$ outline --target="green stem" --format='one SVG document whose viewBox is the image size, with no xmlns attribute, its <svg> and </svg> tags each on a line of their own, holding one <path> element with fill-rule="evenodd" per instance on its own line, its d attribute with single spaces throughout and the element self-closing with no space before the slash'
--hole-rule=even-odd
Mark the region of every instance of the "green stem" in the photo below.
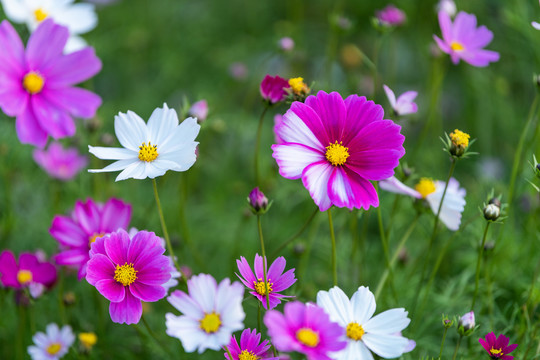
<svg viewBox="0 0 540 360">
<path fill-rule="evenodd" d="M 454 352 L 452 360 L 455 360 L 457 355 L 458 349 L 459 349 L 462 337 L 460 334 L 460 337 L 458 339 Z"/>
<path fill-rule="evenodd" d="M 298 231 L 288 239 L 279 246 L 270 256 L 274 257 L 278 254 L 288 245 L 302 234 L 308 226 L 319 211 L 320 210 L 317 206 L 314 211 Z"/>
<path fill-rule="evenodd" d="M 230 351 L 227 346 L 224 346 L 225 349 L 228 356 L 228 358 L 229 360 L 233 360 L 233 358 L 230 352 Z"/>
<path fill-rule="evenodd" d="M 474 308 L 478 291 L 479 282 L 480 274 L 480 270 L 481 262 L 482 258 L 488 230 L 489 226 L 491 223 L 491 221 L 487 221 L 483 235 L 483 236 L 480 248 L 478 250 L 478 256 L 476 268 L 475 283 L 475 288 L 473 297 L 472 301 L 471 310 L 474 310 Z"/>
<path fill-rule="evenodd" d="M 444 346 L 446 335 L 447 335 L 448 327 L 445 327 L 442 340 L 439 354 L 438 359 L 439 360 L 441 359 Z"/>
<path fill-rule="evenodd" d="M 61 321 L 65 324 L 68 323 L 66 319 L 65 305 L 63 300 L 64 286 L 63 285 L 65 277 L 64 270 L 63 268 L 59 270 L 58 283 L 58 299 L 59 312 Z"/>
<path fill-rule="evenodd" d="M 19 312 L 18 327 L 17 340 L 16 338 L 17 348 L 17 359 L 23 359 L 25 355 L 24 341 L 25 337 L 26 315 L 26 310 L 23 305 L 18 305 Z"/>
<path fill-rule="evenodd" d="M 141 317 L 141 319 L 148 332 L 150 335 L 162 350 L 165 350 L 166 348 L 157 337 L 153 331 L 151 329 L 144 316 L 144 314 L 142 314 Z"/>
<path fill-rule="evenodd" d="M 389 277 L 390 286 L 393 292 L 395 298 L 397 298 L 393 284 L 393 273 L 390 260 L 389 249 L 388 241 L 385 235 L 385 232 L 382 220 L 382 215 L 380 203 L 377 208 L 378 226 L 382 245 L 385 258 L 386 265 L 386 269 L 384 270 L 388 272 L 387 278 Z M 378 183 L 375 183 L 375 188 L 378 194 L 379 192 Z"/>
<path fill-rule="evenodd" d="M 331 212 L 331 208 L 329 208 L 327 212 L 328 212 L 328 217 L 330 232 L 331 239 L 332 253 L 331 263 L 333 279 L 333 286 L 337 286 L 337 270 L 336 243 L 334 229 L 333 225 Z"/>
<path fill-rule="evenodd" d="M 261 114 L 258 125 L 254 155 L 254 165 L 255 183 L 258 187 L 260 181 L 259 168 L 259 157 L 260 141 L 262 130 L 264 117 L 270 106 L 266 105 L 262 113 Z"/>
<path fill-rule="evenodd" d="M 263 260 L 263 265 L 264 283 L 264 287 L 266 295 L 266 309 L 270 311 L 269 302 L 269 287 L 267 275 L 267 262 L 265 249 L 262 229 L 261 220 L 261 215 L 257 215 L 257 222 L 259 238 L 260 238 L 261 248 Z"/>
<path fill-rule="evenodd" d="M 262 305 L 259 301 L 258 308 L 257 318 L 258 326 L 258 331 L 261 332 L 262 332 L 262 314 L 261 307 L 262 309 Z"/>
</svg>

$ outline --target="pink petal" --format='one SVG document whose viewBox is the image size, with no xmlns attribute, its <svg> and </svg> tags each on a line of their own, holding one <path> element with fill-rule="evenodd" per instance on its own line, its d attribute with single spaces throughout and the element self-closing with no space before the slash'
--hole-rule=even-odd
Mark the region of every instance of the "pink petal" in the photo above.
<svg viewBox="0 0 540 360">
<path fill-rule="evenodd" d="M 376 207 L 378 206 L 378 199 L 376 191 L 371 183 L 354 172 L 346 168 L 336 167 L 330 178 L 328 185 L 328 192 L 332 203 L 338 207 L 346 207 L 352 210 L 354 208 L 364 208 L 366 211 L 372 205 Z"/>
<path fill-rule="evenodd" d="M 59 108 L 69 113 L 73 116 L 86 119 L 94 117 L 98 108 L 102 102 L 99 96 L 87 90 L 75 87 L 66 87 L 68 88 L 56 89 L 46 89 L 42 95 L 47 99 L 49 103 L 54 103 Z"/>
<path fill-rule="evenodd" d="M 0 255 L 0 280 L 4 286 L 19 288 L 20 285 L 17 279 L 17 274 L 19 269 L 16 263 L 16 260 L 13 253 L 8 250 L 4 250 Z"/>
<path fill-rule="evenodd" d="M 45 19 L 31 35 L 28 41 L 26 52 L 26 59 L 30 68 L 43 71 L 43 72 L 62 56 L 63 50 L 69 36 L 69 32 L 67 28 L 62 26 L 56 25 L 52 19 Z"/>
<path fill-rule="evenodd" d="M 131 205 L 124 202 L 118 199 L 113 198 L 107 201 L 103 207 L 102 211 L 101 222 L 101 230 L 105 232 L 111 232 L 116 231 L 119 229 L 126 229 L 128 226 L 131 218 L 132 210 Z"/>
<path fill-rule="evenodd" d="M 24 56 L 24 46 L 18 34 L 11 24 L 5 19 L 0 25 L 0 47 L 2 50 L 0 53 L 0 71 L 5 71 L 9 73 L 22 75 L 22 73 L 25 69 Z"/>
<path fill-rule="evenodd" d="M 33 111 L 31 106 L 27 106 L 24 112 L 17 116 L 16 121 L 16 129 L 19 140 L 24 144 L 31 144 L 36 146 L 42 149 L 46 144 L 48 135 L 46 131 L 42 128 L 37 119 Z"/>
<path fill-rule="evenodd" d="M 281 124 L 285 125 L 290 121 L 291 115 L 289 111 L 298 117 L 306 125 L 309 130 L 316 138 L 319 144 L 320 144 L 324 147 L 330 143 L 330 139 L 325 125 L 312 107 L 300 102 L 293 102 L 289 110 L 284 116 L 284 122 Z M 287 137 L 280 134 L 282 139 L 287 142 L 296 142 L 305 144 L 316 149 L 321 149 L 316 143 L 312 144 L 299 141 L 292 141 Z"/>
<path fill-rule="evenodd" d="M 94 48 L 88 47 L 83 49 L 63 56 L 56 60 L 47 72 L 47 85 L 55 89 L 77 84 L 86 80 L 98 73 L 101 69 L 102 64 L 98 57 L 95 54 Z"/>
<path fill-rule="evenodd" d="M 493 37 L 493 33 L 488 29 L 484 26 L 480 26 L 475 30 L 474 34 L 470 34 L 469 38 L 467 40 L 466 48 L 482 48 L 488 45 L 492 41 Z"/>
<path fill-rule="evenodd" d="M 257 280 L 254 275 L 249 264 L 245 258 L 241 256 L 240 260 L 237 260 L 237 266 L 241 275 L 244 279 L 240 278 L 240 279 L 247 287 L 253 289 L 253 282 Z"/>
<path fill-rule="evenodd" d="M 170 271 L 166 271 L 162 268 L 152 267 L 146 267 L 143 269 L 138 271 L 137 276 L 137 281 L 144 284 L 151 285 L 161 285 L 167 282 L 171 277 Z"/>
<path fill-rule="evenodd" d="M 148 302 L 153 302 L 157 301 L 161 299 L 167 295 L 167 290 L 163 287 L 159 285 L 155 286 L 156 285 L 149 285 L 136 281 L 129 286 L 129 291 L 136 297 L 143 301 Z"/>
<path fill-rule="evenodd" d="M 439 38 L 437 36 L 433 35 L 433 39 L 434 39 L 441 50 L 442 51 L 448 54 L 449 54 L 452 52 L 453 52 L 448 44 Z"/>
<path fill-rule="evenodd" d="M 142 315 L 142 304 L 140 300 L 136 298 L 127 290 L 123 301 L 119 302 L 111 302 L 109 309 L 110 314 L 112 322 L 118 323 L 135 324 L 139 322 Z"/>
<path fill-rule="evenodd" d="M 287 289 L 294 284 L 297 280 L 294 273 L 295 269 L 291 269 L 286 272 L 278 278 L 278 280 L 273 279 L 273 291 L 275 292 L 279 292 L 284 290 Z"/>
<path fill-rule="evenodd" d="M 449 14 L 442 10 L 438 12 L 438 15 L 439 23 L 441 30 L 442 36 L 444 40 L 445 43 L 448 44 L 453 40 L 453 27 L 451 19 L 449 15 Z M 436 40 L 439 39 L 434 36 Z M 441 48 L 441 50 L 446 51 Z"/>
<path fill-rule="evenodd" d="M 49 134 L 56 139 L 75 135 L 76 128 L 73 120 L 66 111 L 49 102 L 41 94 L 37 94 L 30 97 L 30 103 L 37 119 L 41 127 L 47 130 L 48 134 Z"/>
<path fill-rule="evenodd" d="M 61 244 L 66 246 L 77 247 L 83 247 L 88 246 L 89 241 L 88 236 L 75 221 L 70 218 L 63 216 L 58 215 L 54 217 L 50 230 L 49 230 L 50 234 Z"/>
<path fill-rule="evenodd" d="M 81 227 L 87 234 L 92 235 L 100 232 L 100 212 L 98 207 L 93 200 L 89 199 L 85 202 L 77 201 L 74 208 L 74 212 L 75 216 Z"/>
<path fill-rule="evenodd" d="M 494 62 L 499 61 L 500 57 L 499 53 L 493 51 L 487 50 L 479 49 L 477 50 L 464 52 L 461 54 L 461 58 L 468 63 L 474 66 L 480 67 L 484 67 L 488 66 L 490 62 Z"/>
<path fill-rule="evenodd" d="M 334 167 L 325 160 L 310 165 L 303 170 L 302 179 L 304 185 L 309 192 L 314 201 L 319 207 L 320 211 L 326 211 L 332 204 L 328 194 L 328 183 Z"/>
<path fill-rule="evenodd" d="M 87 264 L 87 269 L 86 278 L 89 283 L 94 286 L 99 281 L 105 279 L 113 279 L 115 274 L 115 266 L 106 255 L 100 254 L 95 254 L 90 259 Z"/>
<path fill-rule="evenodd" d="M 10 79 L 6 77 L 2 79 L 4 75 L 0 72 L 0 108 L 9 116 L 16 116 L 24 112 L 28 104 L 29 94 L 25 91 L 22 88 L 19 84 L 13 84 Z"/>
<path fill-rule="evenodd" d="M 459 12 L 456 16 L 453 25 L 453 32 L 451 40 L 455 40 L 461 42 L 465 39 L 472 33 L 474 33 L 476 26 L 476 18 L 473 14 L 469 14 L 464 12 Z"/>
<path fill-rule="evenodd" d="M 351 95 L 345 99 L 345 104 L 347 108 L 347 118 L 345 126 L 345 135 L 343 141 L 344 144 L 348 144 L 355 136 L 359 132 L 370 123 L 383 119 L 384 112 L 383 107 L 371 101 L 367 101 L 365 97 L 360 97 L 356 95 Z"/>
<path fill-rule="evenodd" d="M 57 275 L 56 268 L 50 263 L 41 263 L 36 266 L 32 272 L 33 277 L 33 281 L 44 285 L 49 287 L 56 281 Z"/>
<path fill-rule="evenodd" d="M 89 259 L 88 249 L 82 249 L 78 248 L 62 251 L 57 254 L 54 257 L 55 262 L 60 265 L 79 265 L 83 263 L 86 263 Z"/>
<path fill-rule="evenodd" d="M 280 256 L 281 257 L 276 258 L 272 264 L 271 264 L 267 274 L 268 275 L 268 279 L 275 281 L 281 276 L 286 265 L 286 261 L 284 257 Z"/>
<path fill-rule="evenodd" d="M 347 110 L 344 102 L 340 94 L 336 92 L 333 92 L 329 94 L 323 91 L 319 91 L 316 96 L 309 96 L 306 100 L 305 104 L 311 107 L 319 117 L 328 135 L 331 144 L 335 141 L 342 141 L 343 136 L 345 129 L 345 123 L 347 114 Z"/>
<path fill-rule="evenodd" d="M 383 88 L 385 92 L 390 104 L 392 108 L 394 108 L 396 104 L 396 98 L 394 93 L 388 86 L 383 84 Z"/>
<path fill-rule="evenodd" d="M 283 143 L 288 142 L 295 143 L 299 143 L 312 148 L 322 151 L 324 151 L 325 147 L 320 141 L 302 118 L 296 113 L 303 114 L 303 116 L 309 116 L 318 118 L 311 108 L 306 106 L 302 107 L 294 102 L 292 107 L 284 114 L 281 122 L 275 126 L 275 130 L 276 136 L 280 138 Z M 293 105 L 295 109 L 300 107 L 297 111 L 293 111 Z"/>
<path fill-rule="evenodd" d="M 129 293 L 122 284 L 118 282 L 113 279 L 103 279 L 96 282 L 95 285 L 96 289 L 107 299 L 112 302 L 115 303 L 122 301 L 125 299 L 127 293 Z"/>
<path fill-rule="evenodd" d="M 301 144 L 291 143 L 287 143 L 280 145 L 272 145 L 273 154 L 272 155 L 276 160 L 279 167 L 279 173 L 284 177 L 290 179 L 296 179 L 300 178 L 303 171 L 307 166 L 313 163 L 325 160 L 325 157 L 323 153 L 310 147 Z"/>
<path fill-rule="evenodd" d="M 130 241 L 129 236 L 125 231 L 121 230 L 117 232 L 112 233 L 104 239 L 104 245 L 107 256 L 111 259 L 114 264 L 118 264 L 123 265 L 127 263 L 129 259 L 127 257 L 128 250 Z"/>
</svg>

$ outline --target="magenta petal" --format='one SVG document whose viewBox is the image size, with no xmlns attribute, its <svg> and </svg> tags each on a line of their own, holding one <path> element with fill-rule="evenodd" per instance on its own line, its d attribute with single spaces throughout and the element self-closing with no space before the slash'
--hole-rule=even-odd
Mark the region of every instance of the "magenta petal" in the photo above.
<svg viewBox="0 0 540 360">
<path fill-rule="evenodd" d="M 115 266 L 108 257 L 102 254 L 95 254 L 90 259 L 87 264 L 87 270 L 86 279 L 91 285 L 95 285 L 99 281 L 105 279 L 113 279 L 115 274 Z"/>
<path fill-rule="evenodd" d="M 88 249 L 83 249 L 78 248 L 62 251 L 55 255 L 54 258 L 55 262 L 60 265 L 79 265 L 87 262 L 89 258 Z"/>
<path fill-rule="evenodd" d="M 339 168 L 333 172 L 328 185 L 328 193 L 333 204 L 339 207 L 346 207 L 352 210 L 354 208 L 364 208 L 366 211 L 371 206 L 377 207 L 379 204 L 377 193 L 371 182 L 365 179 L 354 172 L 346 168 L 343 169 Z"/>
<path fill-rule="evenodd" d="M 287 289 L 294 284 L 297 280 L 294 273 L 295 269 L 291 269 L 284 273 L 278 280 L 274 281 L 274 285 L 273 288 L 274 292 L 279 292 Z"/>
<path fill-rule="evenodd" d="M 159 268 L 151 267 L 146 267 L 143 269 L 138 271 L 137 276 L 137 281 L 149 285 L 161 285 L 167 282 L 171 277 L 170 271 L 164 270 Z"/>
<path fill-rule="evenodd" d="M 279 172 L 281 176 L 290 179 L 296 179 L 300 178 L 304 169 L 309 165 L 313 163 L 325 160 L 325 157 L 323 152 L 301 144 L 291 143 L 286 143 L 279 145 L 272 145 L 273 154 L 272 155 L 276 161 L 279 167 Z"/>
<path fill-rule="evenodd" d="M 440 10 L 438 14 L 439 26 L 440 24 L 441 31 L 443 38 L 446 43 L 450 43 L 452 40 L 452 22 L 449 15 L 444 11 Z"/>
<path fill-rule="evenodd" d="M 384 115 L 383 107 L 371 101 L 367 101 L 365 97 L 360 97 L 356 95 L 351 95 L 344 100 L 347 109 L 347 113 L 343 143 L 347 144 L 355 137 L 357 133 L 372 122 L 382 120 Z"/>
<path fill-rule="evenodd" d="M 258 254 L 256 254 L 254 263 L 254 267 L 255 275 L 258 282 L 260 278 L 261 280 L 261 282 L 264 278 L 263 258 L 263 257 Z M 267 269 L 268 265 L 266 262 L 266 267 Z"/>
<path fill-rule="evenodd" d="M 126 291 L 125 297 L 123 301 L 119 302 L 111 302 L 109 309 L 110 316 L 113 322 L 118 323 L 135 324 L 139 322 L 142 315 L 142 305 L 141 301 L 133 296 L 130 291 Z"/>
<path fill-rule="evenodd" d="M 45 19 L 32 34 L 28 40 L 26 52 L 26 59 L 30 68 L 44 70 L 51 66 L 53 61 L 55 61 L 62 56 L 63 50 L 69 36 L 69 31 L 65 26 L 56 25 L 52 19 Z"/>
<path fill-rule="evenodd" d="M 87 47 L 83 49 L 63 56 L 55 61 L 51 68 L 48 70 L 46 75 L 50 78 L 48 85 L 55 89 L 57 88 L 69 86 L 77 84 L 90 78 L 96 74 L 101 70 L 101 62 L 95 54 L 94 48 Z"/>
<path fill-rule="evenodd" d="M 267 275 L 269 280 L 276 281 L 281 276 L 286 265 L 286 261 L 284 257 L 280 256 L 280 257 L 276 258 L 268 270 L 268 271 Z"/>
<path fill-rule="evenodd" d="M 129 246 L 130 239 L 128 234 L 122 230 L 118 230 L 120 231 L 112 233 L 104 239 L 104 246 L 108 257 L 112 260 L 114 264 L 118 264 L 123 265 L 128 262 L 127 254 Z"/>
<path fill-rule="evenodd" d="M 24 70 L 24 46 L 19 36 L 14 28 L 7 20 L 3 20 L 0 26 L 0 47 L 2 50 L 0 53 L 0 71 L 4 70 L 10 73 L 22 73 Z"/>
<path fill-rule="evenodd" d="M 167 295 L 167 290 L 161 286 L 147 285 L 137 281 L 129 286 L 129 291 L 136 297 L 143 301 L 148 302 L 153 302 L 157 301 L 161 299 Z"/>
<path fill-rule="evenodd" d="M 237 266 L 241 275 L 244 279 L 240 278 L 241 281 L 249 288 L 253 289 L 253 282 L 257 280 L 254 275 L 249 264 L 246 259 L 242 256 L 239 261 L 238 259 L 237 262 Z"/>
<path fill-rule="evenodd" d="M 489 50 L 479 49 L 477 50 L 465 52 L 461 54 L 461 58 L 466 62 L 474 66 L 480 67 L 484 67 L 489 66 L 490 62 L 494 62 L 499 61 L 500 57 L 499 53 Z"/>
<path fill-rule="evenodd" d="M 47 130 L 48 134 L 49 134 L 56 139 L 75 135 L 76 128 L 73 120 L 66 111 L 49 102 L 41 94 L 37 94 L 30 97 L 30 102 L 35 115 L 41 127 Z"/>
<path fill-rule="evenodd" d="M 49 102 L 54 104 L 59 108 L 67 112 L 76 117 L 88 119 L 94 117 L 98 108 L 101 105 L 102 101 L 99 96 L 88 90 L 75 87 L 66 87 L 68 88 L 56 89 L 48 89 L 42 93 L 42 96 L 46 97 Z"/>
<path fill-rule="evenodd" d="M 77 201 L 74 208 L 74 213 L 81 227 L 85 230 L 87 234 L 92 235 L 100 232 L 100 214 L 98 206 L 94 202 L 93 200 L 89 199 L 85 203 Z"/>
<path fill-rule="evenodd" d="M 38 264 L 38 261 L 37 256 L 31 253 L 21 253 L 19 257 L 19 268 L 32 271 L 36 269 Z"/>
<path fill-rule="evenodd" d="M 147 266 L 168 267 L 169 261 L 167 257 L 162 255 L 165 251 L 165 250 L 161 244 L 160 240 L 153 232 L 141 231 L 134 236 L 129 245 L 129 248 L 127 254 L 127 260 L 129 263 L 133 263 L 136 269 L 142 269 Z"/>
<path fill-rule="evenodd" d="M 315 203 L 319 206 L 320 211 L 326 211 L 331 207 L 332 203 L 328 194 L 328 182 L 333 171 L 333 167 L 326 160 L 312 164 L 305 168 L 302 175 L 302 180 L 304 185 L 308 190 Z"/>
<path fill-rule="evenodd" d="M 56 281 L 57 275 L 56 268 L 52 264 L 48 263 L 41 263 L 36 266 L 32 272 L 33 277 L 33 281 L 44 285 L 49 287 Z"/>
<path fill-rule="evenodd" d="M 126 291 L 125 287 L 120 283 L 112 279 L 104 279 L 96 282 L 95 285 L 96 289 L 107 299 L 112 302 L 118 302 L 123 301 L 129 291 Z"/>
<path fill-rule="evenodd" d="M 344 102 L 340 94 L 335 92 L 328 94 L 321 90 L 316 96 L 311 96 L 307 98 L 305 104 L 311 107 L 315 111 L 326 128 L 330 142 L 331 144 L 335 141 L 342 141 L 345 129 L 345 123 L 347 114 L 347 110 Z"/>
<path fill-rule="evenodd" d="M 28 104 L 29 96 L 27 92 L 23 90 L 19 84 L 16 84 L 19 86 L 14 86 L 10 83 L 5 83 L 11 81 L 8 79 L 1 79 L 4 75 L 0 72 L 0 107 L 7 115 L 12 116 L 16 116 L 24 112 Z"/>
<path fill-rule="evenodd" d="M 290 324 L 290 327 L 295 328 L 302 327 L 305 323 L 305 318 L 306 314 L 305 313 L 308 307 L 300 302 L 296 301 L 294 302 L 288 303 L 284 310 L 284 314 Z"/>
<path fill-rule="evenodd" d="M 279 312 L 275 310 L 270 310 L 272 311 L 268 311 L 264 317 L 264 323 L 268 329 L 268 334 L 272 337 L 272 342 L 277 349 L 285 352 L 290 351 L 295 349 L 295 343 L 291 339 L 289 335 L 287 330 L 289 326 L 287 319 L 284 315 Z"/>
<path fill-rule="evenodd" d="M 42 149 L 46 144 L 48 135 L 46 131 L 42 128 L 37 119 L 33 111 L 31 106 L 27 106 L 25 110 L 22 114 L 18 115 L 16 119 L 16 129 L 19 140 L 24 144 L 31 144 L 36 146 Z"/>
<path fill-rule="evenodd" d="M 89 241 L 88 236 L 80 227 L 75 221 L 70 218 L 63 216 L 55 216 L 53 220 L 52 225 L 49 231 L 52 236 L 61 244 L 66 246 L 77 247 L 87 247 Z"/>
<path fill-rule="evenodd" d="M 490 345 L 487 341 L 482 338 L 481 339 L 480 337 L 479 342 L 488 353 L 490 350 Z"/>
<path fill-rule="evenodd" d="M 453 52 L 450 47 L 449 45 L 439 38 L 437 36 L 433 35 L 433 38 L 439 47 L 441 51 L 442 51 L 448 54 Z"/>
<path fill-rule="evenodd" d="M 299 102 L 293 102 L 290 108 L 290 111 L 300 118 L 303 123 L 304 123 L 317 139 L 322 146 L 325 147 L 329 145 L 330 139 L 325 127 L 320 118 L 318 114 L 309 106 L 303 103 Z M 287 112 L 284 117 L 284 126 L 288 121 L 289 113 Z M 287 137 L 281 136 L 285 141 L 288 141 Z M 318 148 L 315 144 L 313 148 Z M 305 145 L 311 145 L 310 143 Z"/>
<path fill-rule="evenodd" d="M 0 280 L 3 285 L 6 286 L 18 288 L 21 286 L 17 280 L 18 268 L 14 254 L 8 250 L 4 250 L 0 255 Z"/>
<path fill-rule="evenodd" d="M 102 231 L 107 232 L 117 231 L 119 229 L 126 229 L 128 226 L 131 218 L 132 210 L 132 206 L 118 199 L 112 198 L 103 206 L 101 219 L 102 221 L 101 225 Z"/>
</svg>

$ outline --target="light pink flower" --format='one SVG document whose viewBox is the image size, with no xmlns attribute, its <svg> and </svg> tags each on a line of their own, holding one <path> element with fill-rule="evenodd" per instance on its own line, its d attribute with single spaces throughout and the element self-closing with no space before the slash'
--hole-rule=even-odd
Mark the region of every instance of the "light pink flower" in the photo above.
<svg viewBox="0 0 540 360">
<path fill-rule="evenodd" d="M 188 112 L 189 116 L 194 117 L 196 118 L 198 123 L 201 123 L 205 121 L 208 115 L 208 106 L 207 101 L 203 99 L 194 103 L 190 108 Z"/>
<path fill-rule="evenodd" d="M 81 156 L 76 148 L 72 148 L 64 149 L 60 143 L 55 142 L 50 144 L 47 150 L 35 149 L 33 153 L 33 157 L 37 164 L 47 172 L 51 177 L 66 181 L 73 179 L 81 170 L 87 166 L 88 160 L 86 156 Z"/>
<path fill-rule="evenodd" d="M 284 37 L 279 40 L 279 47 L 284 51 L 289 52 L 287 51 L 292 51 L 294 48 L 295 44 L 293 39 L 289 37 Z"/>
<path fill-rule="evenodd" d="M 403 24 L 406 20 L 406 16 L 404 12 L 393 5 L 389 4 L 382 10 L 378 11 L 376 15 L 378 20 L 385 26 L 398 26 Z"/>
<path fill-rule="evenodd" d="M 392 108 L 396 114 L 400 116 L 415 113 L 418 111 L 417 105 L 414 101 L 418 94 L 416 91 L 408 91 L 402 94 L 396 99 L 394 92 L 386 85 L 382 85 Z"/>
</svg>

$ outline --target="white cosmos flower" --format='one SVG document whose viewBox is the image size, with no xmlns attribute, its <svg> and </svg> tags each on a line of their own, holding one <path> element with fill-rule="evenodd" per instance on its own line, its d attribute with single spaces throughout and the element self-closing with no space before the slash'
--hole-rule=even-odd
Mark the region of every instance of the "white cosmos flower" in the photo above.
<svg viewBox="0 0 540 360">
<path fill-rule="evenodd" d="M 42 21 L 48 18 L 52 18 L 54 22 L 68 28 L 70 36 L 64 50 L 65 53 L 70 53 L 81 49 L 86 46 L 86 42 L 82 38 L 76 35 L 85 33 L 95 28 L 97 24 L 97 17 L 94 4 L 80 3 L 73 4 L 74 0 L 0 0 L 6 15 L 11 21 L 18 23 L 25 23 L 32 33 Z"/>
<path fill-rule="evenodd" d="M 393 176 L 389 178 L 381 181 L 380 180 L 379 185 L 381 189 L 392 192 L 410 196 L 419 199 L 425 199 L 429 205 L 434 214 L 437 214 L 444 190 L 445 182 L 441 181 L 434 181 L 428 178 L 422 178 L 414 189 L 406 186 Z M 452 177 L 449 182 L 440 214 L 440 220 L 445 224 L 447 228 L 453 231 L 458 230 L 461 222 L 462 213 L 466 204 L 465 198 L 466 190 L 459 187 L 459 182 Z"/>
<path fill-rule="evenodd" d="M 46 333 L 38 332 L 32 337 L 35 345 L 29 346 L 27 350 L 32 360 L 55 360 L 59 359 L 68 353 L 70 346 L 75 342 L 75 337 L 70 326 L 66 325 L 59 329 L 57 324 L 52 323 L 46 326 Z"/>
<path fill-rule="evenodd" d="M 328 355 L 334 360 L 374 360 L 372 352 L 383 358 L 387 359 L 400 357 L 406 351 L 409 344 L 409 339 L 396 334 L 406 328 L 410 322 L 406 311 L 402 308 L 389 309 L 373 317 L 376 307 L 374 295 L 367 287 L 362 286 L 355 292 L 350 300 L 340 288 L 334 287 L 328 291 L 319 291 L 317 295 L 317 305 L 323 308 L 333 321 L 337 322 L 346 330 L 347 347 L 343 350 Z"/>
<path fill-rule="evenodd" d="M 167 170 L 180 171 L 187 171 L 196 162 L 196 149 L 198 142 L 194 141 L 200 130 L 200 126 L 195 118 L 187 118 L 180 125 L 175 109 L 169 109 L 165 103 L 162 108 L 155 108 L 147 124 L 136 114 L 131 111 L 117 115 L 114 123 L 116 135 L 123 148 L 94 147 L 89 145 L 89 152 L 101 159 L 118 160 L 102 169 L 92 169 L 88 172 L 100 172 L 123 171 L 117 176 L 116 181 L 124 180 L 130 178 L 138 179 L 153 178 L 164 175 Z"/>
</svg>

